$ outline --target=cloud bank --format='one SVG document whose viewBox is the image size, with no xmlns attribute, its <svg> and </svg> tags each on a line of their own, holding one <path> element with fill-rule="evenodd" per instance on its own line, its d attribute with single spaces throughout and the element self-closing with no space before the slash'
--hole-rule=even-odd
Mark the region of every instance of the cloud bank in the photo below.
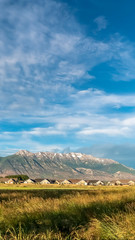
<svg viewBox="0 0 135 240">
<path fill-rule="evenodd" d="M 75 147 L 98 141 L 101 137 L 105 141 L 120 141 L 123 137 L 127 142 L 127 139 L 135 140 L 135 127 L 134 120 L 135 118 L 134 111 L 129 111 L 135 107 L 135 94 L 119 93 L 109 93 L 98 88 L 92 88 L 90 83 L 96 81 L 96 77 L 92 72 L 95 67 L 105 63 L 114 70 L 111 74 L 112 81 L 131 81 L 135 79 L 135 45 L 119 34 L 108 35 L 108 38 L 99 38 L 92 33 L 88 35 L 85 31 L 82 24 L 77 20 L 66 3 L 50 0 L 28 1 L 24 0 L 22 1 L 0 0 L 0 7 L 1 11 L 0 18 L 0 108 L 0 139 L 1 147 L 0 151 L 1 155 L 13 152 L 17 149 L 25 148 L 31 150 L 40 150 L 62 149 L 67 146 L 71 145 Z M 105 16 L 99 16 L 93 20 L 96 24 L 95 31 L 100 32 L 110 26 Z"/>
</svg>

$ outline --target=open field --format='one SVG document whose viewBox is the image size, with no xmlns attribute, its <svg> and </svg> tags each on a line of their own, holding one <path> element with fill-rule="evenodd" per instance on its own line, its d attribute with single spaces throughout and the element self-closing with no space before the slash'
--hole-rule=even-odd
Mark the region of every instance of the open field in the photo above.
<svg viewBox="0 0 135 240">
<path fill-rule="evenodd" d="M 86 240 L 111 240 L 115 239 L 122 240 L 135 239 L 135 187 L 124 186 L 102 187 L 93 187 L 89 186 L 83 187 L 77 186 L 55 186 L 57 187 L 34 185 L 29 186 L 9 185 L 4 185 L 0 185 L 0 239 L 3 240 L 48 240 L 65 240 L 63 239 L 70 240 Z"/>
</svg>

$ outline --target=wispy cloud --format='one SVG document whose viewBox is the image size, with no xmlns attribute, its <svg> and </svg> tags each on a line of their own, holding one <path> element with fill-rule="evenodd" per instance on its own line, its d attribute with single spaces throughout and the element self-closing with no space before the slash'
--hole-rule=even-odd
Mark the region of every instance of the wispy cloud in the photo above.
<svg viewBox="0 0 135 240">
<path fill-rule="evenodd" d="M 123 114 L 120 110 L 124 107 L 135 107 L 135 95 L 108 93 L 99 89 L 94 89 L 90 87 L 90 81 L 96 81 L 95 77 L 92 73 L 93 68 L 104 62 L 116 70 L 112 75 L 113 80 L 128 81 L 135 79 L 135 72 L 134 68 L 135 60 L 135 48 L 133 44 L 120 36 L 120 34 L 114 34 L 106 40 L 95 38 L 92 33 L 88 36 L 83 27 L 69 11 L 69 7 L 66 3 L 51 0 L 27 1 L 14 1 L 8 0 L 4 1 L 0 1 L 0 86 L 0 114 L 1 124 L 6 121 L 10 124 L 29 124 L 28 129 L 24 129 L 17 132 L 17 130 L 12 131 L 4 130 L 1 125 L 0 139 L 2 146 L 6 143 L 8 149 L 11 148 L 16 149 L 17 142 L 19 148 L 26 148 L 26 141 L 29 149 L 38 148 L 39 143 L 39 149 L 47 147 L 46 142 L 42 143 L 35 137 L 46 137 L 45 141 L 52 136 L 63 136 L 63 138 L 69 137 L 73 139 L 87 139 L 94 135 L 119 136 L 129 137 L 134 129 L 134 114 Z M 94 21 L 97 25 L 96 30 L 100 31 L 107 28 L 108 22 L 104 16 L 99 16 Z M 84 81 L 87 86 L 85 90 L 78 90 L 79 86 L 83 85 Z M 54 148 L 60 147 L 52 143 Z M 49 142 L 47 146 L 52 146 Z M 30 126 L 34 123 L 36 126 Z"/>
<path fill-rule="evenodd" d="M 94 67 L 103 62 L 107 62 L 112 60 L 113 67 L 119 70 L 121 68 L 121 74 L 115 75 L 113 79 L 124 80 L 131 80 L 134 76 L 134 65 L 133 46 L 117 36 L 115 36 L 107 42 L 94 39 L 94 37 L 87 37 L 82 30 L 81 26 L 69 12 L 66 4 L 58 3 L 54 1 L 38 1 L 40 2 L 33 1 L 31 10 L 31 3 L 26 1 L 24 6 L 24 1 L 12 4 L 10 0 L 0 2 L 2 8 L 0 19 L 1 28 L 0 51 L 1 55 L 0 62 L 0 101 L 3 103 L 0 108 L 3 117 L 11 115 L 21 115 L 33 114 L 33 110 L 37 109 L 43 113 L 47 105 L 53 102 L 57 102 L 58 104 L 65 103 L 65 100 L 69 99 L 71 91 L 74 91 L 72 84 L 83 81 L 88 81 L 95 78 L 89 73 Z M 106 20 L 102 17 L 99 17 L 99 21 L 103 22 Z M 53 14 L 49 15 L 52 10 Z"/>
<path fill-rule="evenodd" d="M 106 29 L 106 28 L 108 24 L 108 22 L 104 16 L 100 16 L 96 18 L 95 17 L 94 21 L 97 25 L 97 31 L 102 31 L 100 30 Z"/>
<path fill-rule="evenodd" d="M 103 136 L 103 134 L 111 136 L 115 136 L 120 135 L 127 136 L 129 131 L 129 129 L 127 127 L 123 128 L 118 128 L 115 126 L 116 127 L 111 126 L 111 128 L 104 128 L 100 129 L 102 128 L 97 129 L 87 128 L 84 129 L 79 132 L 79 135 L 83 136 L 90 135 L 88 136 L 96 134 L 100 135 L 102 134 Z"/>
</svg>

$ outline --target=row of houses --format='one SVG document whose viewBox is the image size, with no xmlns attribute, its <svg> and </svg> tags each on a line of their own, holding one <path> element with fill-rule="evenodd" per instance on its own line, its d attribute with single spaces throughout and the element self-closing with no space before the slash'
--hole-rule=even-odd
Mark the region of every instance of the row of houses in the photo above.
<svg viewBox="0 0 135 240">
<path fill-rule="evenodd" d="M 42 179 L 44 180 L 39 179 L 31 180 L 33 179 L 29 179 L 24 182 L 25 184 L 28 183 L 32 183 L 49 184 L 56 184 L 67 185 L 71 184 L 78 185 L 82 185 L 86 186 L 87 185 L 102 186 L 106 186 L 123 185 L 135 185 L 135 181 L 129 180 L 131 181 L 127 180 L 123 180 L 109 181 L 91 180 L 87 180 L 73 179 L 66 180 L 68 179 L 60 180 L 56 180 Z"/>
<path fill-rule="evenodd" d="M 19 181 L 20 182 L 19 183 L 24 184 L 41 184 L 45 185 L 50 184 L 54 184 L 67 185 L 71 184 L 78 185 L 82 185 L 86 186 L 87 185 L 102 186 L 106 186 L 123 185 L 135 185 L 135 181 L 130 180 L 121 180 L 109 181 L 91 180 L 69 179 L 68 181 L 67 179 L 61 180 L 43 179 L 30 179 L 30 178 L 25 181 Z M 18 183 L 18 179 L 14 179 L 10 178 L 11 179 L 5 178 L 1 178 L 0 180 L 0 184 L 1 183 L 13 184 Z"/>
</svg>

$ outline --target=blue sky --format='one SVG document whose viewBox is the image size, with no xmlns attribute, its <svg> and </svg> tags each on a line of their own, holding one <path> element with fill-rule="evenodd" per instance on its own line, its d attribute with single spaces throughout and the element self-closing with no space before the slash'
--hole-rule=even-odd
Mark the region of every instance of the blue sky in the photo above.
<svg viewBox="0 0 135 240">
<path fill-rule="evenodd" d="M 20 149 L 26 149 L 33 152 L 40 151 L 62 151 L 68 147 L 72 151 L 80 151 L 94 154 L 95 156 L 112 158 L 130 166 L 135 167 L 135 34 L 134 30 L 135 18 L 134 12 L 135 6 L 134 1 L 121 0 L 117 1 L 107 0 L 74 0 L 70 1 L 66 0 L 61 1 L 45 0 L 0 0 L 0 116 L 0 155 L 3 156 L 14 153 Z"/>
</svg>

